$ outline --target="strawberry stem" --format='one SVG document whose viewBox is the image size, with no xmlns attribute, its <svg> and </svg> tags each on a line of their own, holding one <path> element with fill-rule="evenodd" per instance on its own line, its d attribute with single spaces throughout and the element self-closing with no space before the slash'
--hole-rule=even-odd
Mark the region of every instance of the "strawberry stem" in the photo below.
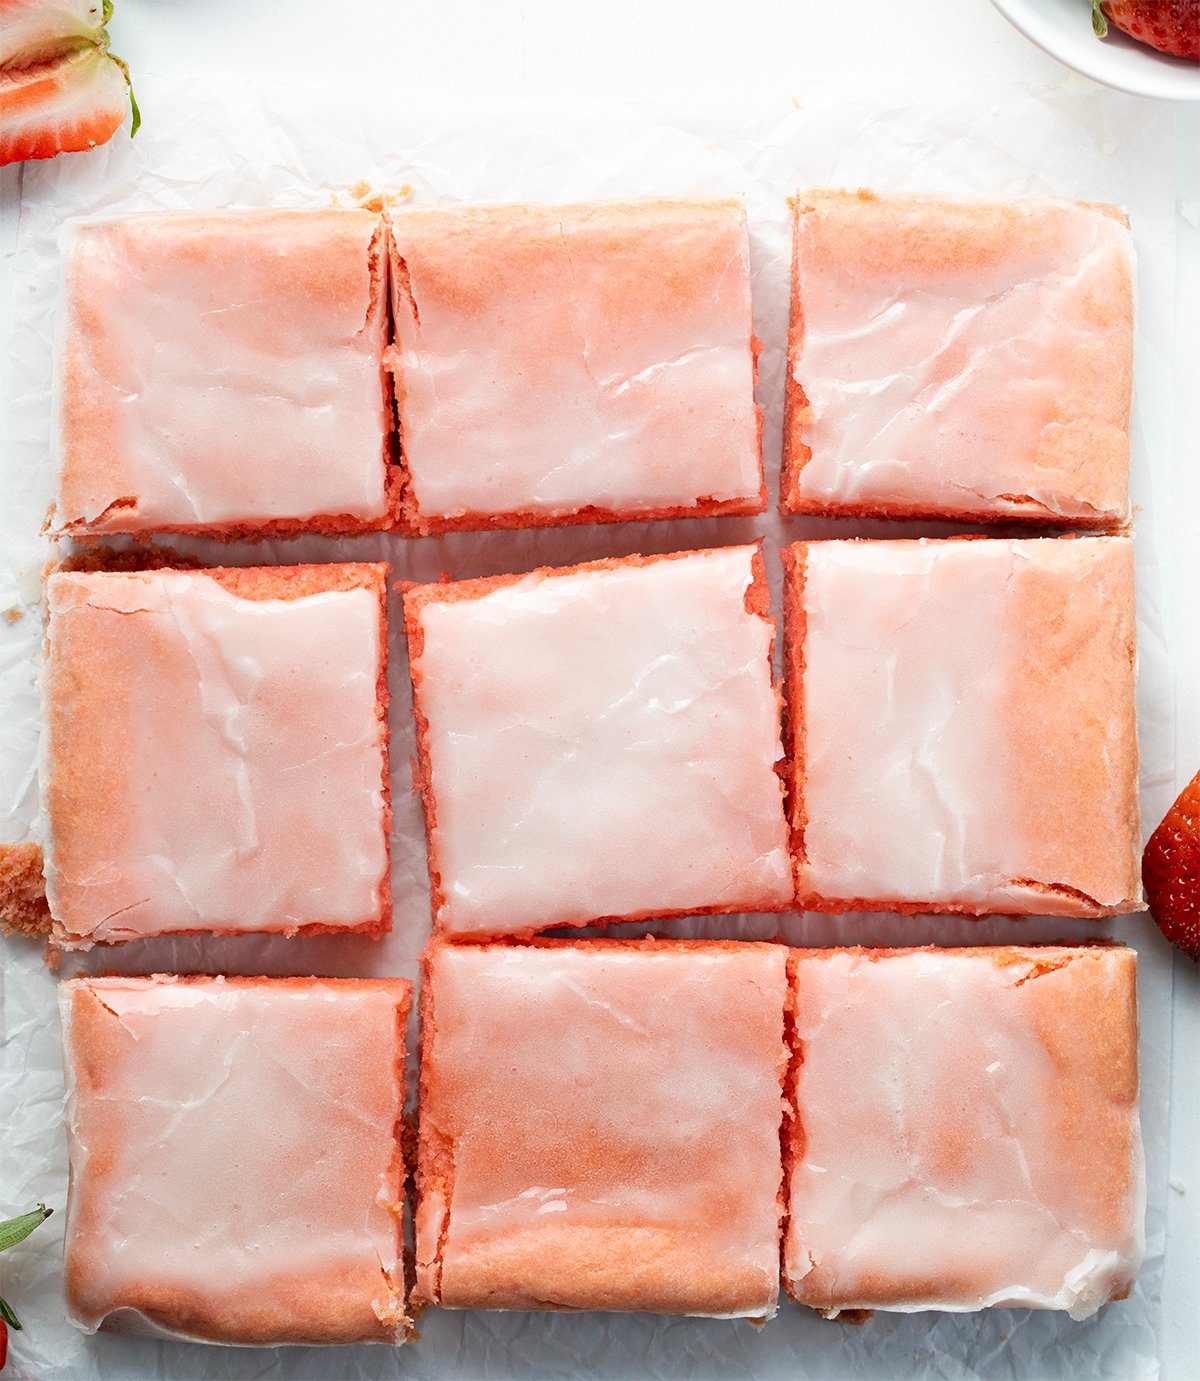
<svg viewBox="0 0 1200 1381">
<path fill-rule="evenodd" d="M 109 57 L 115 62 L 124 74 L 128 87 L 133 119 L 130 134 L 131 139 L 136 136 L 141 124 L 140 110 L 133 89 L 129 69 L 127 63 L 113 54 L 108 53 Z"/>
<path fill-rule="evenodd" d="M 1092 24 L 1095 35 L 1099 38 L 1105 38 L 1108 33 L 1108 21 L 1101 7 L 1101 0 L 1092 0 Z"/>
<path fill-rule="evenodd" d="M 40 1203 L 35 1210 L 6 1221 L 0 1222 L 0 1251 L 7 1249 L 25 1239 L 47 1218 L 51 1215 L 52 1210 Z"/>
<path fill-rule="evenodd" d="M 43 1204 L 39 1204 L 35 1210 L 12 1219 L 0 1222 L 0 1250 L 6 1249 L 24 1240 L 53 1212 Z M 0 1322 L 17 1331 L 22 1331 L 22 1326 L 15 1312 L 5 1299 L 0 1296 Z"/>
</svg>

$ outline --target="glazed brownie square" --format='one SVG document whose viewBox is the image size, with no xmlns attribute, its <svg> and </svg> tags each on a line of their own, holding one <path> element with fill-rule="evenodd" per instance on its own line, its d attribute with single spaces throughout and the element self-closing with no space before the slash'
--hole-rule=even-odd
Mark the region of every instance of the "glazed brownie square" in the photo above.
<svg viewBox="0 0 1200 1381">
<path fill-rule="evenodd" d="M 45 737 L 42 788 L 47 821 L 46 888 L 57 942 L 72 947 L 187 931 L 382 932 L 389 924 L 385 565 L 349 564 L 214 570 L 61 571 L 49 577 L 47 658 L 43 678 Z"/>
<path fill-rule="evenodd" d="M 404 1102 L 405 1026 L 412 986 L 401 979 L 154 978 L 75 979 L 60 986 L 68 1092 L 67 1129 L 71 1166 L 64 1262 L 67 1315 L 79 1327 L 235 1344 L 400 1341 L 407 1324 L 401 1238 L 406 1173 L 398 1135 Z"/>
<path fill-rule="evenodd" d="M 686 913 L 778 910 L 792 903 L 782 791 L 779 713 L 770 660 L 774 627 L 758 548 L 746 546 L 646 558 L 634 557 L 512 576 L 412 587 L 405 598 L 435 919 L 444 932 L 514 934 L 565 925 Z"/>
<path fill-rule="evenodd" d="M 799 904 L 812 909 L 1026 913 L 1094 917 L 1141 909 L 1134 674 L 1135 642 L 1132 542 L 1124 536 L 1017 540 L 823 541 L 796 544 L 785 551 L 787 628 L 786 673 L 792 743 L 790 807 Z"/>
<path fill-rule="evenodd" d="M 820 191 L 800 195 L 794 203 L 793 295 L 785 424 L 783 507 L 792 513 L 1023 521 L 1097 528 L 1120 526 L 1128 519 L 1129 422 L 1133 348 L 1132 242 L 1123 213 L 1116 207 L 1040 199 L 995 203 Z"/>
<path fill-rule="evenodd" d="M 384 234 L 380 216 L 359 210 L 225 212 L 195 215 L 144 215 L 71 224 L 64 239 L 65 279 L 59 366 L 59 491 L 49 524 L 54 532 L 73 535 L 191 531 L 220 536 L 372 530 L 391 524 L 391 405 L 382 359 L 388 336 Z"/>
<path fill-rule="evenodd" d="M 1126 948 L 1035 948 L 895 951 L 816 950 L 793 953 L 796 1055 L 790 1078 L 797 1116 L 788 1122 L 789 1215 L 784 1258 L 785 1287 L 798 1301 L 828 1313 L 857 1309 L 969 1311 L 992 1306 L 1067 1310 L 1076 1319 L 1130 1293 L 1143 1252 L 1144 1183 L 1137 1100 L 1136 955 Z"/>
<path fill-rule="evenodd" d="M 507 527 L 760 512 L 765 506 L 759 416 L 754 399 L 757 342 L 753 333 L 746 217 L 737 201 L 648 201 L 577 206 L 522 205 L 400 210 L 392 214 L 392 279 L 396 343 L 388 355 L 396 377 L 406 527 L 416 534 L 459 528 Z"/>
<path fill-rule="evenodd" d="M 729 942 L 588 940 L 511 946 L 435 944 L 425 957 L 422 982 L 422 1061 L 414 1301 L 462 1308 L 631 1310 L 724 1316 L 768 1317 L 777 1307 L 782 1206 L 781 1128 L 785 1071 L 786 950 L 780 946 Z"/>
</svg>

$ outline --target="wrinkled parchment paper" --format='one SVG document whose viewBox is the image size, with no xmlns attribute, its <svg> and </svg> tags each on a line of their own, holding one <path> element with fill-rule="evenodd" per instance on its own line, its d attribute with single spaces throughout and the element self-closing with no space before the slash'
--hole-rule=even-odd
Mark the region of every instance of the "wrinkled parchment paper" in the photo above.
<svg viewBox="0 0 1200 1381">
<path fill-rule="evenodd" d="M 9 841 L 37 836 L 36 736 L 40 572 L 49 547 L 37 534 L 50 499 L 50 373 L 58 272 L 56 234 L 64 217 L 89 213 L 351 203 L 364 191 L 407 193 L 414 204 L 532 199 L 565 201 L 648 195 L 743 196 L 750 220 L 768 481 L 777 495 L 788 271 L 787 195 L 806 184 L 987 196 L 1042 194 L 1117 201 L 1130 208 L 1139 258 L 1138 390 L 1134 421 L 1143 808 L 1147 825 L 1158 821 L 1173 792 L 1174 719 L 1169 658 L 1174 169 L 1168 109 L 1077 83 L 1040 91 L 1005 85 L 933 93 L 834 80 L 805 85 L 798 97 L 743 105 L 429 104 L 395 94 L 138 80 L 145 124 L 137 139 L 25 168 L 3 415 L 7 443 L 0 455 L 0 616 L 0 696 L 0 825 Z M 879 1315 L 865 1328 L 832 1323 L 790 1304 L 769 1324 L 633 1316 L 426 1312 L 417 1342 L 402 1349 L 231 1349 L 77 1333 L 64 1322 L 59 1298 L 62 1212 L 4 1261 L 4 1288 L 25 1322 L 9 1363 L 14 1378 L 421 1377 L 1001 1377 L 1156 1376 L 1166 1195 L 1171 983 L 1169 952 L 1146 917 L 1109 923 L 790 915 L 782 919 L 783 937 L 795 943 L 1000 943 L 1112 935 L 1135 944 L 1141 955 L 1143 1113 L 1149 1182 L 1148 1255 L 1135 1296 L 1080 1324 L 1060 1315 L 1008 1309 L 977 1315 Z M 223 563 L 387 558 L 399 580 L 473 576 L 613 555 L 735 543 L 763 535 L 779 614 L 778 544 L 811 535 L 947 533 L 952 527 L 786 520 L 771 512 L 758 519 L 716 519 L 407 540 L 388 536 L 232 545 L 175 538 L 175 548 Z M 410 792 L 411 698 L 402 639 L 392 637 L 395 931 L 388 939 L 247 937 L 158 939 L 65 959 L 60 976 L 85 970 L 412 975 L 430 923 L 419 804 Z M 40 945 L 13 938 L 0 944 L 0 1207 L 16 1212 L 40 1199 L 62 1209 L 67 1181 L 57 1012 Z M 672 922 L 668 932 L 769 938 L 781 925 L 777 916 Z"/>
</svg>

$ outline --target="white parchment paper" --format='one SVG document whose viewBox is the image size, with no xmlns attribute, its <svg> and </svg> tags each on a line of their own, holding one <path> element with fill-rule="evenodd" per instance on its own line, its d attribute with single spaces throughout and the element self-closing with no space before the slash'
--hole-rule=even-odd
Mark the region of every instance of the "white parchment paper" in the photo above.
<svg viewBox="0 0 1200 1381">
<path fill-rule="evenodd" d="M 767 476 L 776 499 L 789 268 L 787 195 L 808 184 L 1000 197 L 1039 194 L 1117 201 L 1129 207 L 1139 258 L 1138 376 L 1133 435 L 1139 593 L 1141 781 L 1146 826 L 1157 822 L 1172 796 L 1174 725 L 1170 672 L 1174 170 L 1168 109 L 1077 83 L 1037 91 L 1005 85 L 930 93 L 829 80 L 806 85 L 798 97 L 745 105 L 415 104 L 394 93 L 138 80 L 145 125 L 136 140 L 26 168 L 13 298 L 3 308 L 8 337 L 0 455 L 0 616 L 0 708 L 0 838 L 37 838 L 36 742 L 40 572 L 50 548 L 37 534 L 50 500 L 50 382 L 60 223 L 70 215 L 155 209 L 314 205 L 407 187 L 413 203 L 593 199 L 646 195 L 743 196 L 750 216 Z M 1141 959 L 1143 1113 L 1149 1184 L 1147 1260 L 1134 1296 L 1081 1323 L 1034 1311 L 878 1316 L 864 1328 L 829 1322 L 790 1304 L 769 1324 L 629 1316 L 426 1312 L 418 1341 L 402 1349 L 229 1349 L 77 1333 L 64 1323 L 60 1300 L 61 1213 L 5 1260 L 3 1286 L 27 1326 L 13 1341 L 14 1378 L 423 1377 L 943 1377 L 1156 1376 L 1166 1191 L 1171 979 L 1169 950 L 1146 917 L 1108 923 L 789 915 L 672 922 L 669 933 L 783 937 L 794 943 L 986 943 L 1116 936 L 1137 946 Z M 175 548 L 223 564 L 386 557 L 399 580 L 471 576 L 636 552 L 673 550 L 763 538 L 779 614 L 778 545 L 803 536 L 948 532 L 954 528 L 785 520 L 772 512 L 762 517 L 423 538 L 372 537 L 233 545 L 176 538 Z M 395 931 L 387 939 L 246 937 L 159 939 L 67 959 L 60 975 L 86 970 L 414 975 L 430 922 L 419 804 L 411 792 L 412 727 L 404 642 L 392 636 Z M 55 982 L 36 943 L 12 938 L 0 945 L 0 1211 L 15 1212 L 40 1199 L 62 1209 L 67 1185 Z"/>
</svg>

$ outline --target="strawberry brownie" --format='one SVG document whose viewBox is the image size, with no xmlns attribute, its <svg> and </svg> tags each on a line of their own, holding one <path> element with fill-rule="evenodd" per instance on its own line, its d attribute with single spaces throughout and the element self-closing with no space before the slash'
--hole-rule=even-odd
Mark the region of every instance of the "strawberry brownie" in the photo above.
<svg viewBox="0 0 1200 1381">
<path fill-rule="evenodd" d="M 1129 424 L 1133 346 L 1132 241 L 1124 214 L 1116 207 L 1044 199 L 991 203 L 818 190 L 795 198 L 792 316 L 785 421 L 783 507 L 791 513 L 1024 521 L 1097 528 L 1120 526 L 1128 519 Z"/>
<path fill-rule="evenodd" d="M 794 1299 L 827 1313 L 860 1309 L 969 1311 L 992 1306 L 1067 1310 L 1077 1320 L 1131 1291 L 1143 1253 L 1144 1182 L 1137 1098 L 1136 955 L 1129 949 L 1036 947 L 898 951 L 813 950 L 793 952 L 795 1050 L 788 1093 L 796 1111 L 784 1142 L 790 1178 L 783 1281 Z"/>
<path fill-rule="evenodd" d="M 215 570 L 60 571 L 48 577 L 42 789 L 47 820 L 45 874 L 54 938 L 66 948 L 187 931 L 380 932 L 389 928 L 386 640 L 386 565 L 347 564 Z"/>
<path fill-rule="evenodd" d="M 599 561 L 579 566 L 409 588 L 405 601 L 435 920 L 441 931 L 460 934 L 521 934 L 556 926 L 687 913 L 781 910 L 792 902 L 782 784 L 779 708 L 770 662 L 774 629 L 759 549 L 742 547 Z"/>
<path fill-rule="evenodd" d="M 746 216 L 738 201 L 662 201 L 573 206 L 518 205 L 398 210 L 391 217 L 392 283 L 395 342 L 388 357 L 395 376 L 404 489 L 403 522 L 413 532 L 762 512 L 765 507 L 759 416 L 754 399 L 757 343 L 753 333 Z"/>
<path fill-rule="evenodd" d="M 390 389 L 382 360 L 388 336 L 384 231 L 380 216 L 366 211 L 329 209 L 136 216 L 70 224 L 64 239 L 65 281 L 58 378 L 59 488 L 49 527 L 57 534 L 201 532 L 224 537 L 380 529 L 391 523 L 393 481 Z"/>
<path fill-rule="evenodd" d="M 773 1314 L 777 1304 L 782 1206 L 781 1129 L 785 1072 L 786 948 L 735 942 L 586 940 L 461 946 L 435 942 L 424 958 L 421 997 L 421 1086 L 414 1302 L 458 1308 L 628 1310 L 759 1318 Z"/>
<path fill-rule="evenodd" d="M 70 1180 L 64 1254 L 67 1317 L 79 1327 L 228 1344 L 398 1342 L 407 1330 L 402 1240 L 405 1170 L 399 1135 L 404 1101 L 405 1027 L 412 986 L 402 979 L 244 978 L 80 978 L 61 985 Z"/>
<path fill-rule="evenodd" d="M 798 899 L 810 909 L 1027 913 L 1093 917 L 1141 909 L 1134 683 L 1135 646 L 1132 543 L 1126 536 L 1015 540 L 823 541 L 796 544 L 785 551 L 787 628 L 786 674 L 792 744 L 790 803 Z"/>
</svg>

